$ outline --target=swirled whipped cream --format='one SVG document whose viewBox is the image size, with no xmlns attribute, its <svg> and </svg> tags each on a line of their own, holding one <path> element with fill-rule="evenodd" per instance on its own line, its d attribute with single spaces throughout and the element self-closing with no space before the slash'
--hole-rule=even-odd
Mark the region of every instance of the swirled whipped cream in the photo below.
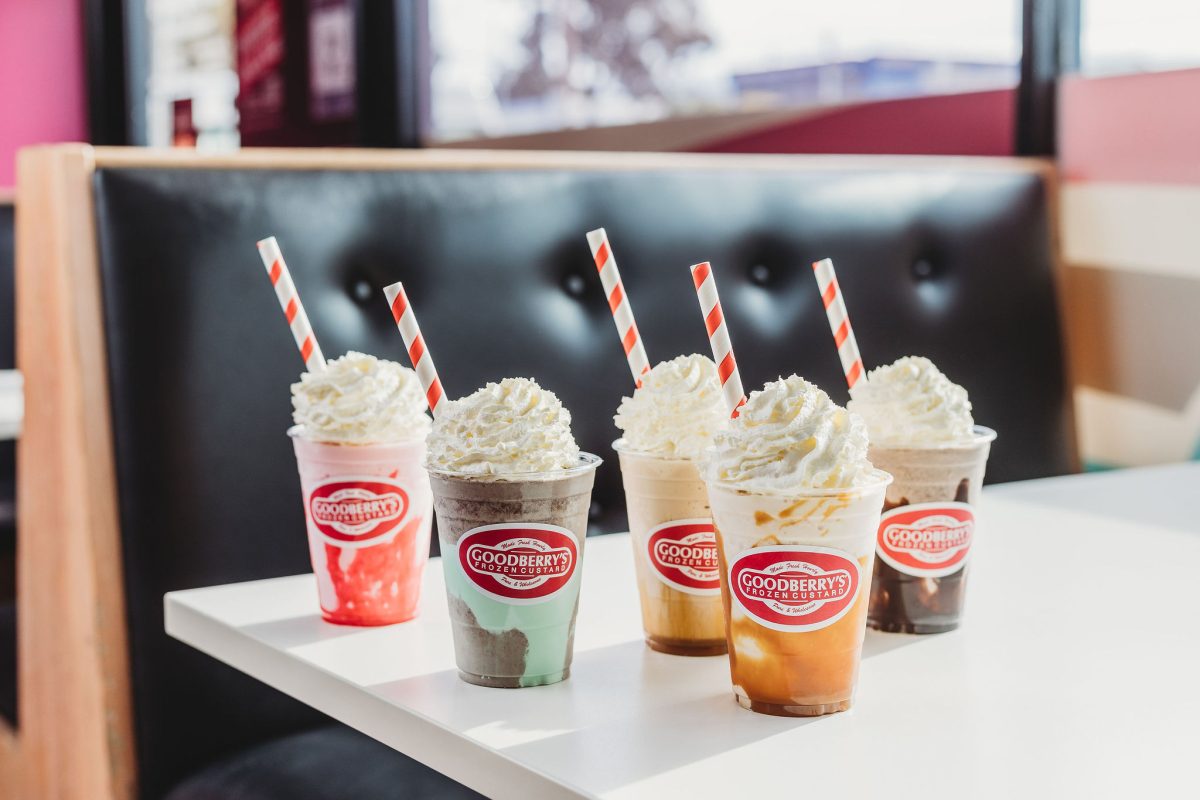
<svg viewBox="0 0 1200 800">
<path fill-rule="evenodd" d="M 399 364 L 350 350 L 346 355 L 328 361 L 325 370 L 303 373 L 300 381 L 291 385 L 294 422 L 302 427 L 302 435 L 311 440 L 344 444 L 369 444 L 419 440 L 428 434 L 430 423 L 420 382 L 414 371 Z"/>
<path fill-rule="evenodd" d="M 551 471 L 578 466 L 580 452 L 570 430 L 571 416 L 554 394 L 542 388 L 532 379 L 511 378 L 490 384 L 459 400 L 446 402 L 440 409 L 428 441 L 428 465 L 432 468 L 474 475 L 497 475 Z"/>
<path fill-rule="evenodd" d="M 870 371 L 866 380 L 856 387 L 849 408 L 862 416 L 866 422 L 872 443 L 892 445 L 938 445 L 971 441 L 973 437 L 972 407 L 965 389 L 953 383 L 927 358 L 909 356 Z"/>
<path fill-rule="evenodd" d="M 613 422 L 624 432 L 623 441 L 630 449 L 669 458 L 697 459 L 711 443 L 713 435 L 727 424 L 729 416 L 724 404 L 716 367 L 710 358 L 697 354 L 692 354 L 661 362 L 644 375 L 641 387 L 630 397 L 623 398 Z"/>
<path fill-rule="evenodd" d="M 794 376 L 767 383 L 762 390 L 753 392 L 726 429 L 717 433 L 707 455 L 706 473 L 709 480 L 731 483 L 750 491 L 784 492 L 811 488 L 847 488 L 871 482 L 873 469 L 867 458 L 868 441 L 866 427 L 861 418 L 834 403 L 824 391 L 800 377 Z"/>
</svg>

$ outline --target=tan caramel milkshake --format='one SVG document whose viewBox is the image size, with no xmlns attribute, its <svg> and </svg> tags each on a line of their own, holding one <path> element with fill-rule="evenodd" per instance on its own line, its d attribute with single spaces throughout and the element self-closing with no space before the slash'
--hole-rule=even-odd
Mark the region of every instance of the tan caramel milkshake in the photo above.
<svg viewBox="0 0 1200 800">
<path fill-rule="evenodd" d="M 726 426 L 729 415 L 724 406 L 714 362 L 701 355 L 687 355 L 656 365 L 645 377 L 633 396 L 624 398 L 614 421 L 625 435 L 613 445 L 620 457 L 646 641 L 653 650 L 680 655 L 718 655 L 726 652 L 716 544 L 706 489 L 696 462 L 711 442 L 713 434 Z"/>
<path fill-rule="evenodd" d="M 848 709 L 852 703 L 864 635 L 875 535 L 889 475 L 873 468 L 867 459 L 867 435 L 862 419 L 833 403 L 824 391 L 794 375 L 768 384 L 761 391 L 752 393 L 726 431 L 718 433 L 708 455 L 705 473 L 717 532 L 731 674 L 735 696 L 741 706 L 763 713 L 793 716 L 814 716 Z"/>
</svg>

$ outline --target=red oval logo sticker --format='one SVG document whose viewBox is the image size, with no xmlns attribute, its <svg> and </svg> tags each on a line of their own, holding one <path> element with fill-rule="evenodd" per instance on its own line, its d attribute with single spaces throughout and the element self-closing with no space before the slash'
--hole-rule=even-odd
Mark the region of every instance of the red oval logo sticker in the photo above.
<svg viewBox="0 0 1200 800">
<path fill-rule="evenodd" d="M 971 505 L 957 502 L 942 502 L 907 505 L 890 510 L 882 515 L 877 538 L 877 552 L 880 558 L 900 572 L 917 577 L 940 577 L 954 573 L 964 566 L 974 537 L 975 521 Z"/>
<path fill-rule="evenodd" d="M 800 545 L 778 545 L 751 549 L 738 555 L 730 566 L 730 592 L 744 612 L 764 626 L 781 631 L 800 632 L 817 630 L 833 624 L 847 613 L 856 599 L 860 583 L 860 569 L 857 560 L 838 550 Z"/>
<path fill-rule="evenodd" d="M 657 578 L 670 587 L 686 593 L 698 595 L 717 595 L 720 590 L 719 570 L 715 532 L 712 519 L 690 519 L 667 522 L 652 529 L 647 540 L 647 556 Z"/>
<path fill-rule="evenodd" d="M 309 493 L 308 504 L 309 518 L 323 537 L 333 544 L 342 547 L 364 547 L 379 543 L 393 535 L 400 527 L 409 506 L 408 495 L 396 484 L 374 476 L 358 478 L 340 478 L 317 486 Z"/>
<path fill-rule="evenodd" d="M 457 557 L 465 575 L 481 590 L 499 600 L 512 603 L 536 602 L 546 600 L 567 585 L 573 576 L 578 560 L 577 540 L 570 530 L 557 526 L 527 523 L 503 523 L 472 529 L 462 536 L 457 543 Z"/>
</svg>

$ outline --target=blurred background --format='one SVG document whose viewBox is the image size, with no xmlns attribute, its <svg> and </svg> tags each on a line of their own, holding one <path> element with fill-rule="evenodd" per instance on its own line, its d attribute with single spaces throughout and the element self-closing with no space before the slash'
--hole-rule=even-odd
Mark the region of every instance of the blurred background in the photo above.
<svg viewBox="0 0 1200 800">
<path fill-rule="evenodd" d="M 0 0 L 0 790 L 4 785 L 8 723 L 16 719 L 16 439 L 21 432 L 22 379 L 14 360 L 14 226 L 24 200 L 16 194 L 18 149 L 61 141 L 174 149 L 215 155 L 252 147 L 443 148 L 968 156 L 1036 158 L 1051 167 L 1047 208 L 994 191 L 989 231 L 1020 229 L 1050 252 L 1024 299 L 1040 291 L 1061 320 L 1076 441 L 1057 441 L 1088 471 L 1200 459 L 1200 74 L 1200 2 L 1194 0 L 370 0 Z M 312 236 L 330 320 L 367 320 L 357 307 L 383 284 L 363 265 L 408 235 L 369 223 L 344 257 Z M 524 279 L 565 308 L 605 311 L 595 288 L 581 235 L 577 251 L 509 249 L 519 267 L 545 260 Z M 745 203 L 732 228 L 746 245 L 741 309 L 758 314 L 760 290 L 776 279 L 764 264 L 785 246 L 794 230 Z M 180 227 L 147 227 L 141 205 L 100 219 L 138 244 L 190 229 L 205 247 L 183 248 L 206 267 L 217 251 L 182 180 L 174 193 L 146 190 Z M 257 211 L 306 235 L 305 220 L 326 220 L 325 194 L 261 193 L 265 178 L 240 183 Z M 878 185 L 866 204 L 833 209 L 860 229 L 887 228 L 897 195 Z M 908 290 L 938 275 L 928 252 L 896 253 L 898 247 L 872 252 L 866 267 L 894 255 Z M 1033 330 L 1025 305 L 1002 308 L 1007 349 L 1028 360 L 1020 334 Z M 43 199 L 71 236 L 94 221 L 57 195 Z M 195 585 L 298 571 L 286 558 L 255 573 L 204 575 Z M 910 210 L 904 231 L 915 242 L 936 241 L 930 217 Z M 1035 398 L 1041 375 L 1034 367 L 1004 384 L 1013 392 Z M 966 265 L 990 278 L 992 263 L 1013 263 L 997 249 Z M 76 255 L 71 247 L 23 249 L 47 263 Z M 426 187 L 430 195 L 394 196 L 430 208 L 454 195 Z M 121 262 L 114 246 L 95 257 L 96 242 L 81 239 L 96 263 Z M 142 624 L 165 650 L 160 619 L 149 614 Z M 927 295 L 948 304 L 956 298 L 949 280 Z M 647 223 L 642 253 L 659 239 L 658 217 Z M 221 197 L 219 180 L 201 175 L 193 183 Z M 163 587 L 142 588 L 157 615 Z M 799 220 L 843 231 L 807 210 Z M 61 640 L 48 641 L 46 661 L 58 661 Z M 979 164 L 955 162 L 945 170 L 970 173 Z M 99 605 L 80 594 L 81 619 Z M 23 669 L 39 677 L 44 665 L 29 658 Z M 137 276 L 132 258 L 112 272 Z M 230 212 L 226 224 L 236 227 L 250 214 Z M 110 177 L 108 189 L 118 200 L 123 183 Z M 46 584 L 62 589 L 53 563 Z M 942 305 L 920 305 L 936 321 Z M 177 560 L 191 564 L 190 540 Z"/>
</svg>

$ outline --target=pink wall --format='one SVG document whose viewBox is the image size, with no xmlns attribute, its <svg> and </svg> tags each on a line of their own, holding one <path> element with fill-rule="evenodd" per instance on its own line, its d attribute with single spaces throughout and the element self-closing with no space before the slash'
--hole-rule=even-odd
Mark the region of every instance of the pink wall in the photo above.
<svg viewBox="0 0 1200 800">
<path fill-rule="evenodd" d="M 716 140 L 689 149 L 701 152 L 725 152 L 887 154 L 1000 156 L 1013 155 L 1015 113 L 1015 89 L 1000 90 L 891 100 L 836 107 L 817 112 L 807 111 L 796 118 L 750 132 Z"/>
<path fill-rule="evenodd" d="M 1200 69 L 1090 79 L 1075 77 L 1063 80 L 1060 91 L 1059 151 L 1062 173 L 1067 180 L 1200 184 Z"/>
<path fill-rule="evenodd" d="M 81 141 L 87 138 L 86 99 L 84 83 L 83 38 L 80 0 L 0 0 L 0 188 L 15 185 L 15 156 L 18 149 L 29 144 L 64 141 Z"/>
</svg>

